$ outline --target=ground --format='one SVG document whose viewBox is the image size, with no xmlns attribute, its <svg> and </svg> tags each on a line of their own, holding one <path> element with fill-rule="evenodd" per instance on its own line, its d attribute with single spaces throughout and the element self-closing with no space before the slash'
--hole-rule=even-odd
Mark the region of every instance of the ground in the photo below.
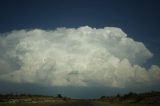
<svg viewBox="0 0 160 106">
<path fill-rule="evenodd" d="M 76 100 L 78 101 L 74 101 L 70 102 L 70 101 L 63 103 L 0 103 L 0 106 L 157 106 L 154 104 L 141 104 L 139 103 L 140 104 L 134 103 L 125 104 L 119 103 L 104 102 L 100 101 L 90 101 L 84 100 L 86 101 L 82 100 L 84 101 L 80 100 Z"/>
</svg>

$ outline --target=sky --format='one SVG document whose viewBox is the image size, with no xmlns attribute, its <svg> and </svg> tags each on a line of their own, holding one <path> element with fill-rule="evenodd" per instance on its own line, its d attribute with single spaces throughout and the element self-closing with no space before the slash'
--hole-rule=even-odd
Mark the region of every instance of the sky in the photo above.
<svg viewBox="0 0 160 106">
<path fill-rule="evenodd" d="M 8 0 L 1 0 L 0 3 L 0 78 L 0 93 L 7 93 L 11 92 L 16 93 L 26 93 L 50 95 L 55 95 L 59 93 L 63 95 L 78 98 L 93 98 L 105 95 L 113 95 L 118 93 L 122 94 L 131 91 L 138 92 L 142 92 L 154 90 L 160 90 L 159 82 L 160 80 L 160 34 L 159 30 L 160 26 L 160 10 L 159 6 L 160 4 L 158 0 L 136 0 L 132 1 L 128 0 L 50 0 L 16 0 L 12 1 Z"/>
</svg>

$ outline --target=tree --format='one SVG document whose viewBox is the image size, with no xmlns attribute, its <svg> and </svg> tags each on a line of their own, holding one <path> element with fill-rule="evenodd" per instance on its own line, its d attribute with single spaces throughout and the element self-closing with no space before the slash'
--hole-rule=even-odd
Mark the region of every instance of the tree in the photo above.
<svg viewBox="0 0 160 106">
<path fill-rule="evenodd" d="M 58 99 L 59 98 L 60 98 L 64 97 L 60 94 L 57 94 Z"/>
<path fill-rule="evenodd" d="M 105 99 L 107 97 L 105 96 L 101 96 L 100 99 Z"/>
<path fill-rule="evenodd" d="M 116 97 L 119 98 L 120 96 L 120 94 L 117 94 Z"/>
</svg>

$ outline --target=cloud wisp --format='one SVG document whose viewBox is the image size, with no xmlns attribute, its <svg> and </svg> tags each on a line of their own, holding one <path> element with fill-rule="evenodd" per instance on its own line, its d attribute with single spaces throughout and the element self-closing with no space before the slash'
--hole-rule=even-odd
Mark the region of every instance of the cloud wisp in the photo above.
<svg viewBox="0 0 160 106">
<path fill-rule="evenodd" d="M 31 83 L 42 84 L 50 86 L 99 86 L 121 88 L 131 86 L 137 84 L 155 84 L 160 81 L 160 70 L 159 66 L 153 65 L 148 69 L 142 66 L 149 59 L 154 55 L 145 47 L 145 46 L 142 42 L 138 42 L 129 37 L 119 28 L 111 27 L 107 27 L 100 29 L 93 28 L 86 26 L 78 28 L 58 28 L 55 30 L 43 30 L 39 29 L 27 30 L 19 30 L 8 33 L 1 34 L 0 39 L 0 80 L 5 80 L 18 83 Z"/>
</svg>

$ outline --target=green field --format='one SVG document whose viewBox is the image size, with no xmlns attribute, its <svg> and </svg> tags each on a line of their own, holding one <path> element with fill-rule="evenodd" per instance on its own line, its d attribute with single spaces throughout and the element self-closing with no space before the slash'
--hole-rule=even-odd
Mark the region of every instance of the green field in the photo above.
<svg viewBox="0 0 160 106">
<path fill-rule="evenodd" d="M 1 95 L 0 98 L 0 106 L 160 106 L 160 92 L 156 92 L 152 91 L 153 92 L 150 92 L 138 94 L 131 92 L 127 94 L 123 95 L 111 96 L 102 96 L 98 99 L 83 100 L 77 99 L 72 99 L 64 97 L 63 97 L 60 95 L 59 95 L 56 97 L 47 96 L 29 95 Z"/>
<path fill-rule="evenodd" d="M 11 104 L 7 103 L 0 103 L 0 106 L 53 106 L 53 104 L 49 103 L 11 103 L 13 104 L 9 103 Z"/>
<path fill-rule="evenodd" d="M 50 104 L 46 104 L 40 103 L 41 104 L 36 103 L 38 104 L 28 103 L 11 103 L 13 104 L 5 103 L 0 103 L 0 106 L 51 106 L 51 104 L 49 105 Z"/>
<path fill-rule="evenodd" d="M 148 104 L 142 103 L 144 104 L 140 103 L 123 103 L 109 102 L 105 102 L 98 101 L 94 102 L 95 106 L 160 106 L 157 104 L 158 105 L 154 104 Z"/>
<path fill-rule="evenodd" d="M 130 104 L 125 103 L 127 104 L 117 103 L 105 102 L 97 101 L 93 101 L 87 102 L 89 101 L 85 102 L 87 101 L 75 101 L 77 102 L 72 102 L 59 104 L 47 103 L 11 103 L 13 104 L 5 103 L 0 103 L 0 106 L 158 106 L 160 105 L 147 104 L 133 103 L 128 103 Z"/>
</svg>

